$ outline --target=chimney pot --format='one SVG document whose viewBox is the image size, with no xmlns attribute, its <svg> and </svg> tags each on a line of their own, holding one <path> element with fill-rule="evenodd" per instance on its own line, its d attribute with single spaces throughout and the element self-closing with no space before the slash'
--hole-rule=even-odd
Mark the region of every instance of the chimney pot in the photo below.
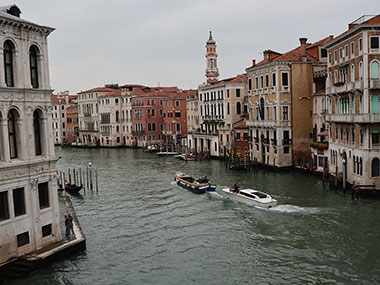
<svg viewBox="0 0 380 285">
<path fill-rule="evenodd" d="M 252 61 L 252 66 L 255 66 L 256 64 L 256 62 L 254 58 Z"/>
</svg>

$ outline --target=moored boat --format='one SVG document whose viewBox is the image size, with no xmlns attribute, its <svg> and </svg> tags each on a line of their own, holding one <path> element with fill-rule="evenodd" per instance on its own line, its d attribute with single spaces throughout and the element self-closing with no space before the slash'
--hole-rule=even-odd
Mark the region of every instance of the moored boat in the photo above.
<svg viewBox="0 0 380 285">
<path fill-rule="evenodd" d="M 208 192 L 215 191 L 216 187 L 216 184 L 212 183 L 211 182 L 207 177 L 198 178 L 194 178 L 186 174 L 182 173 L 178 173 L 175 177 L 175 181 L 177 182 L 177 185 L 185 189 L 192 191 L 192 192 L 200 194 Z"/>
<path fill-rule="evenodd" d="M 177 155 L 179 154 L 176 152 L 165 151 L 161 151 L 156 153 L 158 154 L 156 155 L 162 156 Z"/>
<path fill-rule="evenodd" d="M 81 185 L 78 186 L 74 184 L 69 185 L 71 184 L 66 184 L 65 189 L 66 192 L 73 193 L 79 193 L 79 191 L 84 187 Z"/>
<path fill-rule="evenodd" d="M 184 154 L 180 155 L 180 158 L 186 161 L 189 161 L 202 160 L 206 159 L 206 156 L 202 155 L 190 154 Z"/>
<path fill-rule="evenodd" d="M 235 186 L 228 188 L 222 189 L 228 196 L 230 199 L 239 202 L 254 206 L 257 206 L 265 208 L 271 208 L 277 206 L 277 200 L 273 199 L 270 195 L 256 190 L 254 189 L 244 189 L 240 188 L 235 185 Z"/>
</svg>

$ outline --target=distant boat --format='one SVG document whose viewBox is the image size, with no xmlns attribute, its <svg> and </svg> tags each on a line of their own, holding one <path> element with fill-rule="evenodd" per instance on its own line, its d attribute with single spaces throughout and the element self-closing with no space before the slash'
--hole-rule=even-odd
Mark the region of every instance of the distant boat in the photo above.
<svg viewBox="0 0 380 285">
<path fill-rule="evenodd" d="M 158 152 L 157 155 L 161 156 L 165 156 L 166 154 L 166 156 L 173 155 L 178 155 L 178 153 L 177 152 L 173 152 L 165 151 L 166 152 L 160 151 L 162 152 Z"/>
<path fill-rule="evenodd" d="M 183 188 L 199 194 L 200 194 L 217 190 L 216 189 L 216 184 L 211 183 L 210 180 L 205 177 L 199 178 L 194 178 L 186 174 L 182 173 L 177 173 L 175 177 L 175 181 L 177 182 L 177 185 Z"/>
<path fill-rule="evenodd" d="M 187 154 L 184 154 L 180 155 L 180 158 L 186 161 L 188 161 L 203 160 L 207 158 L 207 157 L 203 155 L 189 154 L 185 155 Z"/>
<path fill-rule="evenodd" d="M 273 199 L 270 195 L 256 190 L 254 189 L 244 189 L 235 187 L 232 187 L 228 188 L 222 189 L 226 194 L 227 192 L 228 197 L 232 200 L 243 203 L 253 206 L 257 206 L 265 208 L 269 208 L 277 206 L 277 200 Z"/>
</svg>

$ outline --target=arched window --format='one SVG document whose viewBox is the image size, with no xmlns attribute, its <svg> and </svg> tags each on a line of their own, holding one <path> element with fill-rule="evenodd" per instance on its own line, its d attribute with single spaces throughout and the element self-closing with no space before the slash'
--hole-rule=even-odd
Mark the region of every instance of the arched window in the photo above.
<svg viewBox="0 0 380 285">
<path fill-rule="evenodd" d="M 35 110 L 33 114 L 33 121 L 34 133 L 35 151 L 35 155 L 42 155 L 41 132 L 41 111 L 39 110 Z"/>
<path fill-rule="evenodd" d="M 236 107 L 236 112 L 239 116 L 241 113 L 241 103 L 239 102 L 237 102 Z"/>
<path fill-rule="evenodd" d="M 362 175 L 363 171 L 362 173 L 363 167 L 362 158 L 360 158 L 360 160 L 359 167 L 360 165 L 359 171 L 359 175 Z"/>
<path fill-rule="evenodd" d="M 148 131 L 151 131 L 151 123 L 148 123 Z"/>
<path fill-rule="evenodd" d="M 371 113 L 378 113 L 380 112 L 379 109 L 379 96 L 375 94 L 376 95 L 372 95 L 371 100 Z"/>
<path fill-rule="evenodd" d="M 352 113 L 355 113 L 355 95 L 352 95 Z"/>
<path fill-rule="evenodd" d="M 371 166 L 371 176 L 374 177 L 379 177 L 380 175 L 379 163 L 379 159 L 378 158 L 374 158 L 372 161 Z"/>
<path fill-rule="evenodd" d="M 38 50 L 36 46 L 32 45 L 29 50 L 30 71 L 31 80 L 31 84 L 33 88 L 38 88 L 38 61 L 37 63 Z"/>
<path fill-rule="evenodd" d="M 155 132 L 156 130 L 156 124 L 154 123 L 152 123 L 152 131 Z"/>
<path fill-rule="evenodd" d="M 13 59 L 14 47 L 13 43 L 8 40 L 9 41 L 5 41 L 3 48 L 4 48 L 3 52 L 4 60 L 5 83 L 7 87 L 14 87 L 14 83 L 13 66 Z"/>
<path fill-rule="evenodd" d="M 116 122 L 119 122 L 119 111 L 116 111 L 115 115 L 116 119 Z"/>
<path fill-rule="evenodd" d="M 361 61 L 359 64 L 359 80 L 363 79 L 363 64 Z"/>
<path fill-rule="evenodd" d="M 356 173 L 356 156 L 353 156 L 353 173 Z"/>
<path fill-rule="evenodd" d="M 373 79 L 379 79 L 379 72 L 380 68 L 379 63 L 378 61 L 374 61 L 371 63 L 370 74 L 370 78 Z"/>
<path fill-rule="evenodd" d="M 351 66 L 351 82 L 354 82 L 355 80 L 355 67 L 353 63 Z"/>
<path fill-rule="evenodd" d="M 16 121 L 18 120 L 18 114 L 16 110 L 10 110 L 8 113 L 8 133 L 9 141 L 10 157 L 11 159 L 19 157 L 18 156 L 18 150 L 17 143 L 18 137 L 16 125 Z"/>
<path fill-rule="evenodd" d="M 264 98 L 261 98 L 260 101 L 260 109 L 259 107 L 260 116 L 261 120 L 264 120 L 265 116 L 264 118 L 264 108 L 265 110 L 264 104 L 265 106 Z"/>
<path fill-rule="evenodd" d="M 363 113 L 364 112 L 363 99 L 363 95 L 360 95 L 359 108 L 360 113 Z"/>
</svg>

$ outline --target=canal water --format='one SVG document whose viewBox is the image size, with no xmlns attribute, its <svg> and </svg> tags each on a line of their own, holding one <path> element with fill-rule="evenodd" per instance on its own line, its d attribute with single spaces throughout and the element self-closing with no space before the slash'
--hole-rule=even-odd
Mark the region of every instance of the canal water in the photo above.
<svg viewBox="0 0 380 285">
<path fill-rule="evenodd" d="M 193 162 L 178 161 L 171 157 L 159 157 L 155 154 L 132 149 L 66 149 L 56 148 L 56 154 L 62 158 L 57 162 L 58 169 L 65 170 L 69 167 L 85 168 L 90 160 L 99 173 L 99 193 L 95 191 L 71 198 L 87 240 L 87 250 L 35 272 L 19 284 L 27 284 L 295 284 L 380 284 L 380 200 L 368 199 L 352 200 L 350 195 L 323 188 L 321 178 L 297 172 L 281 172 L 261 171 L 257 174 L 251 173 L 227 171 L 223 162 L 214 160 Z M 221 190 L 223 186 L 236 183 L 268 192 L 279 201 L 279 206 L 268 210 L 255 208 L 228 200 Z M 172 182 L 176 171 L 183 171 L 194 176 L 206 176 L 218 184 L 217 192 L 198 195 L 178 187 Z"/>
</svg>

